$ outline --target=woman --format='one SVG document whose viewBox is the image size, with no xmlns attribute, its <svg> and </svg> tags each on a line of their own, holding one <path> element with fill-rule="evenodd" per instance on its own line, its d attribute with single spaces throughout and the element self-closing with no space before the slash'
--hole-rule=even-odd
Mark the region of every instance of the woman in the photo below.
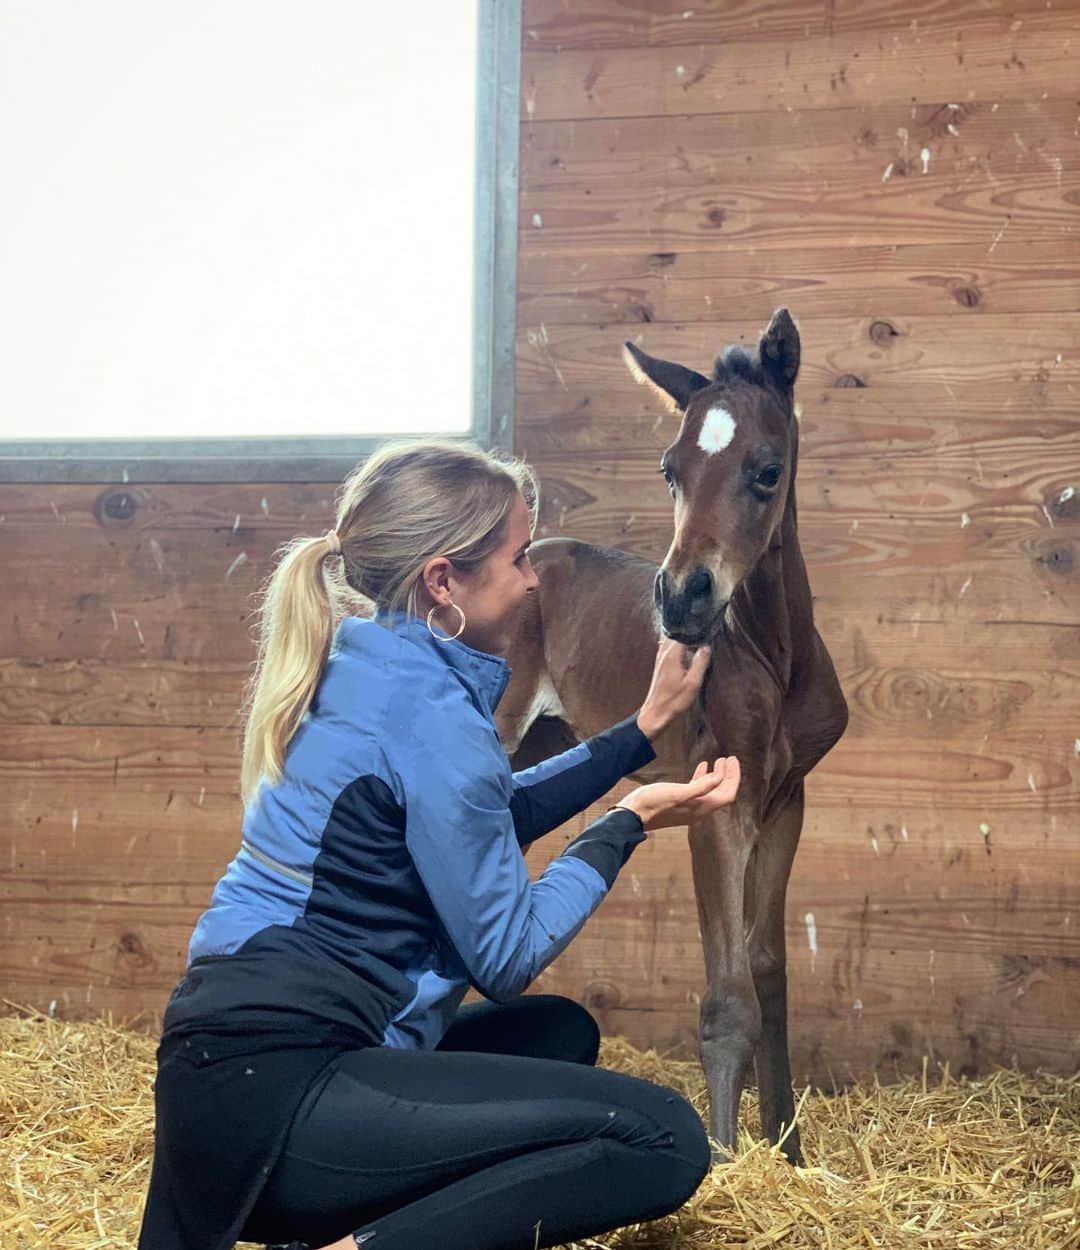
<svg viewBox="0 0 1080 1250">
<path fill-rule="evenodd" d="M 538 767 L 513 775 L 492 718 L 510 673 L 504 658 L 526 595 L 538 585 L 527 554 L 535 514 L 536 486 L 528 467 L 461 446 L 425 442 L 384 447 L 345 482 L 333 532 L 289 544 L 267 588 L 243 740 L 243 841 L 191 937 L 188 968 L 169 1001 L 158 1058 L 155 1155 L 139 1250 L 226 1250 L 238 1239 L 352 1250 L 359 1245 L 473 1250 L 554 1244 L 668 1213 L 696 1190 L 709 1164 L 708 1144 L 694 1108 L 662 1087 L 594 1068 L 599 1033 L 590 1015 L 569 1000 L 521 993 L 578 932 L 647 830 L 685 823 L 733 799 L 739 782 L 735 759 L 701 765 L 689 783 L 640 786 L 570 843 L 532 883 L 520 848 L 580 811 L 654 756 L 649 740 L 692 702 L 709 656 L 662 643 L 648 696 L 636 715 Z M 362 596 L 376 603 L 374 620 L 348 614 Z M 490 1001 L 459 1007 L 470 984 Z"/>
</svg>

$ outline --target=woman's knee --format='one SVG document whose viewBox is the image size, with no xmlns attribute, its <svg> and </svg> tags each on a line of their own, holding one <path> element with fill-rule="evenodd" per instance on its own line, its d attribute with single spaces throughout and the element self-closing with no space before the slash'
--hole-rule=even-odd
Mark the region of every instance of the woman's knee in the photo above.
<svg viewBox="0 0 1080 1250">
<path fill-rule="evenodd" d="M 682 1205 L 697 1189 L 711 1167 L 711 1148 L 701 1115 L 687 1099 L 668 1088 L 649 1082 L 641 1082 L 644 1097 L 638 1102 L 639 1110 L 662 1130 L 648 1136 L 648 1146 L 656 1161 L 663 1160 L 667 1165 L 673 1210 Z"/>
<path fill-rule="evenodd" d="M 586 1008 L 574 1000 L 566 998 L 560 1000 L 566 1032 L 568 1057 L 570 1061 L 591 1066 L 595 1066 L 598 1057 L 601 1037 L 600 1029 L 596 1020 Z"/>
<path fill-rule="evenodd" d="M 589 1011 L 579 1003 L 567 997 L 556 995 L 529 995 L 519 1001 L 527 1004 L 544 1019 L 544 1033 L 549 1040 L 547 1050 L 548 1056 L 554 1059 L 595 1067 L 601 1038 L 599 1026 Z"/>
<path fill-rule="evenodd" d="M 711 1147 L 701 1115 L 688 1100 L 676 1094 L 672 1109 L 672 1121 L 673 1151 L 683 1163 L 685 1193 L 678 1201 L 681 1206 L 698 1188 L 710 1169 L 712 1160 Z"/>
</svg>

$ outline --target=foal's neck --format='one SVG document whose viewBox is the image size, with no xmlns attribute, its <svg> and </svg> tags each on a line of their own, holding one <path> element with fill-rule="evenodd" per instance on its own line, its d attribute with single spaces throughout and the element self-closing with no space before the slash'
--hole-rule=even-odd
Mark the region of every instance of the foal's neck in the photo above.
<svg viewBox="0 0 1080 1250">
<path fill-rule="evenodd" d="M 733 644 L 752 653 L 770 672 L 784 693 L 790 688 L 793 676 L 807 664 L 813 652 L 813 612 L 809 584 L 798 538 L 794 480 L 792 481 L 782 519 L 771 545 L 737 589 L 725 615 L 724 627 Z"/>
</svg>

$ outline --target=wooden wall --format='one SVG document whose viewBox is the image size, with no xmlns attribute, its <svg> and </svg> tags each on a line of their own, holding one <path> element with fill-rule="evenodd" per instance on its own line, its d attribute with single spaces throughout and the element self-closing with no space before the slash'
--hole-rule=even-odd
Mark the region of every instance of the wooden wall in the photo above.
<svg viewBox="0 0 1080 1250">
<path fill-rule="evenodd" d="M 1073 1069 L 1080 1049 L 1080 637 L 1075 557 L 1080 529 L 1080 352 L 1078 3 L 844 0 L 765 6 L 750 0 L 526 0 L 524 16 L 517 448 L 538 467 L 545 491 L 543 528 L 661 556 L 670 536 L 670 503 L 655 466 L 674 429 L 619 362 L 624 337 L 702 369 L 727 342 L 755 339 L 776 305 L 789 304 L 803 333 L 800 520 L 820 621 L 854 712 L 848 737 L 811 780 L 809 816 L 793 880 L 789 934 L 796 1075 L 827 1079 L 917 1065 L 925 1051 L 972 1070 L 997 1061 Z M 332 484 L 300 485 L 0 486 L 0 784 L 0 997 L 71 1015 L 108 1011 L 152 1023 L 181 965 L 190 928 L 238 841 L 236 703 L 249 659 L 251 596 L 286 537 L 323 531 L 332 516 Z M 668 832 L 641 849 L 601 912 L 541 983 L 590 1002 L 606 1025 L 639 1043 L 692 1044 L 702 972 L 685 839 Z"/>
<path fill-rule="evenodd" d="M 753 0 L 525 0 L 522 129 L 517 447 L 539 469 L 545 489 L 544 529 L 662 557 L 671 539 L 671 504 L 656 467 L 677 426 L 626 373 L 618 351 L 624 338 L 703 370 L 728 342 L 755 342 L 776 306 L 787 303 L 801 326 L 799 516 L 820 627 L 836 661 L 853 714 L 846 739 L 810 779 L 809 812 L 788 901 L 794 1070 L 825 1079 L 918 1065 L 924 1052 L 970 1070 L 1001 1061 L 1074 1070 L 1080 1053 L 1080 596 L 1080 414 L 1080 3 L 850 0 L 763 5 Z M 692 1038 L 702 975 L 686 841 L 668 832 L 638 852 L 605 909 L 544 980 L 601 1008 L 606 1027 L 661 1045 Z"/>
</svg>

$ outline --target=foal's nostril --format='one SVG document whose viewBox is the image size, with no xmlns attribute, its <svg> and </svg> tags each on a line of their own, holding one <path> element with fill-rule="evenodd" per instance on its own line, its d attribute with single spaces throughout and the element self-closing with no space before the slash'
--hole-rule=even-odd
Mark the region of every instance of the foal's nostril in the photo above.
<svg viewBox="0 0 1080 1250">
<path fill-rule="evenodd" d="M 661 569 L 656 575 L 654 581 L 653 594 L 654 602 L 657 608 L 663 609 L 666 592 L 666 573 Z"/>
<path fill-rule="evenodd" d="M 704 568 L 698 568 L 688 579 L 686 585 L 686 593 L 689 598 L 695 599 L 710 596 L 712 589 L 713 581 L 710 572 Z"/>
</svg>

